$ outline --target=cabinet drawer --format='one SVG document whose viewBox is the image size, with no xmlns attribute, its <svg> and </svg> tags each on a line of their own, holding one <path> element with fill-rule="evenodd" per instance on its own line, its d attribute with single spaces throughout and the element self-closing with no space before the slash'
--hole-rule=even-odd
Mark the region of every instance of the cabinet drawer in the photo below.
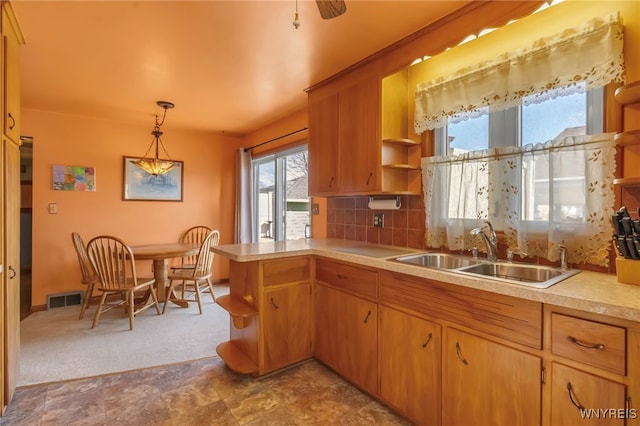
<svg viewBox="0 0 640 426">
<path fill-rule="evenodd" d="M 306 257 L 301 258 L 294 258 L 265 262 L 263 265 L 263 282 L 265 286 L 306 281 L 310 281 L 310 258 Z"/>
<path fill-rule="evenodd" d="M 586 364 L 624 375 L 626 371 L 626 332 L 625 328 L 555 313 L 551 313 L 552 322 L 551 326 L 552 332 L 552 353 Z"/>
<path fill-rule="evenodd" d="M 385 271 L 380 274 L 380 302 L 392 306 L 424 314 L 434 318 L 450 321 L 483 332 L 537 349 L 542 349 L 542 303 L 487 292 L 475 289 L 457 287 L 449 284 L 418 277 Z"/>
<path fill-rule="evenodd" d="M 378 290 L 378 272 L 340 263 L 318 259 L 316 263 L 316 279 L 332 286 L 371 298 L 377 298 Z"/>
</svg>

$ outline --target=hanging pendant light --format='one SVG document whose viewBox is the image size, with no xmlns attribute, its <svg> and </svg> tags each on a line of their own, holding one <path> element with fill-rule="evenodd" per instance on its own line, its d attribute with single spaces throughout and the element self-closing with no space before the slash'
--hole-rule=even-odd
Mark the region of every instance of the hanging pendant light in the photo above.
<svg viewBox="0 0 640 426">
<path fill-rule="evenodd" d="M 172 170 L 176 165 L 174 161 L 172 161 L 160 138 L 164 133 L 159 129 L 163 125 L 166 115 L 167 109 L 174 108 L 174 103 L 163 101 L 158 101 L 157 105 L 164 109 L 162 120 L 159 121 L 156 114 L 154 128 L 151 133 L 154 137 L 148 149 L 143 158 L 142 158 L 132 163 L 151 175 L 156 176 L 165 174 Z M 168 158 L 167 160 L 159 159 L 159 146 L 161 146 L 164 153 Z M 155 157 L 149 157 L 149 154 L 154 146 L 155 144 Z"/>
</svg>

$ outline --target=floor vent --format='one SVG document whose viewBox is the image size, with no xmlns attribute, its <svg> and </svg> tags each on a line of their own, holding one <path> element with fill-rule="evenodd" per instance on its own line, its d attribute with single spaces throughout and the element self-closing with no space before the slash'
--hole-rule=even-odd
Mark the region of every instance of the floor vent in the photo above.
<svg viewBox="0 0 640 426">
<path fill-rule="evenodd" d="M 71 292 L 69 293 L 64 293 L 53 295 L 47 295 L 47 309 L 49 309 L 67 306 L 76 305 L 80 305 L 82 302 L 82 292 Z"/>
</svg>

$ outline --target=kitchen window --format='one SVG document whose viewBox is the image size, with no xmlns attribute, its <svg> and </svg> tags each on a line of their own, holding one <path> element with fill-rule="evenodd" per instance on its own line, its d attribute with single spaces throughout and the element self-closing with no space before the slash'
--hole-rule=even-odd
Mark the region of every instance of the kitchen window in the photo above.
<svg viewBox="0 0 640 426">
<path fill-rule="evenodd" d="M 529 145 L 565 137 L 603 133 L 603 88 L 595 88 L 587 92 L 583 83 L 577 86 L 574 93 L 564 96 L 560 89 L 551 92 L 547 101 L 540 103 L 531 103 L 525 96 L 523 105 L 490 113 L 487 108 L 481 109 L 476 117 L 462 121 L 454 121 L 445 127 L 435 129 L 436 155 L 455 156 L 466 153 L 500 147 Z M 544 160 L 533 161 L 526 165 L 526 174 L 522 178 L 520 194 L 523 214 L 522 219 L 528 221 L 545 221 L 554 220 L 580 222 L 584 221 L 586 199 L 582 190 L 585 185 L 585 166 L 576 157 L 558 173 L 555 194 L 551 193 L 549 175 L 554 176 L 553 165 Z M 476 209 L 469 209 L 458 212 L 449 208 L 441 213 L 451 218 L 468 219 L 475 223 L 479 217 Z M 491 220 L 495 222 L 495 230 L 502 230 L 504 221 L 499 212 L 493 212 Z M 488 200 L 482 211 L 488 210 L 489 203 L 500 203 L 497 199 Z"/>
<path fill-rule="evenodd" d="M 464 68 L 450 76 L 419 84 L 416 94 L 415 131 L 433 130 L 436 142 L 436 156 L 423 159 L 423 185 L 425 197 L 426 237 L 427 246 L 454 249 L 468 249 L 479 243 L 468 232 L 487 220 L 503 231 L 508 249 L 515 252 L 557 260 L 559 255 L 558 244 L 566 245 L 571 263 L 584 262 L 602 266 L 607 266 L 611 231 L 610 218 L 615 200 L 612 185 L 615 168 L 615 147 L 612 134 L 602 134 L 603 87 L 612 82 L 623 82 L 624 66 L 622 59 L 623 28 L 616 13 L 604 18 L 596 18 L 579 27 L 537 41 L 530 46 L 473 67 Z"/>
<path fill-rule="evenodd" d="M 254 208 L 253 219 L 254 241 L 274 241 L 299 239 L 310 237 L 310 206 L 307 188 L 307 150 L 306 145 L 252 160 L 253 175 L 252 194 Z"/>
</svg>

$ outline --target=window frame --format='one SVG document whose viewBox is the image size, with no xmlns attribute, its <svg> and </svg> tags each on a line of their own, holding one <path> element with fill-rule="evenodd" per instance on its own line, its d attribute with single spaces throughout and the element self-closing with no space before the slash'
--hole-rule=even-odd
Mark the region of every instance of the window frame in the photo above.
<svg viewBox="0 0 640 426">
<path fill-rule="evenodd" d="M 497 147 L 516 146 L 522 146 L 522 104 L 503 110 L 489 112 L 488 149 Z M 586 90 L 585 115 L 586 122 L 585 131 L 587 135 L 603 133 L 605 124 L 605 87 L 599 87 L 590 90 Z M 434 151 L 436 156 L 454 156 L 449 153 L 448 138 L 448 125 L 434 129 Z M 539 228 L 541 232 L 546 223 L 557 220 L 551 217 L 547 220 L 540 220 L 520 219 L 534 230 Z M 486 219 L 495 222 L 494 226 L 496 230 L 502 230 L 503 219 L 500 212 L 489 210 L 490 217 Z M 447 219 L 451 218 L 448 213 L 448 203 L 442 203 L 441 216 Z M 471 227 L 479 219 L 463 219 Z M 520 191 L 520 203 L 523 205 L 527 201 L 522 198 L 524 191 Z M 584 222 L 575 222 L 576 227 L 587 226 Z M 499 200 L 490 200 L 489 205 L 495 205 Z M 524 189 L 524 175 L 521 183 Z M 515 141 L 517 145 L 508 142 Z M 548 100 L 553 102 L 555 98 Z M 549 204 L 552 205 L 552 199 Z"/>
<path fill-rule="evenodd" d="M 251 192 L 252 202 L 255 207 L 252 213 L 253 232 L 252 241 L 256 242 L 260 242 L 259 197 L 260 177 L 257 171 L 258 166 L 274 162 L 274 184 L 275 200 L 272 207 L 273 227 L 273 235 L 272 237 L 274 241 L 281 241 L 285 240 L 286 232 L 286 223 L 285 223 L 287 203 L 286 192 L 286 167 L 287 169 L 286 161 L 287 157 L 302 152 L 308 152 L 308 147 L 306 143 L 287 148 L 261 156 L 254 157 L 251 161 L 252 175 Z"/>
</svg>

